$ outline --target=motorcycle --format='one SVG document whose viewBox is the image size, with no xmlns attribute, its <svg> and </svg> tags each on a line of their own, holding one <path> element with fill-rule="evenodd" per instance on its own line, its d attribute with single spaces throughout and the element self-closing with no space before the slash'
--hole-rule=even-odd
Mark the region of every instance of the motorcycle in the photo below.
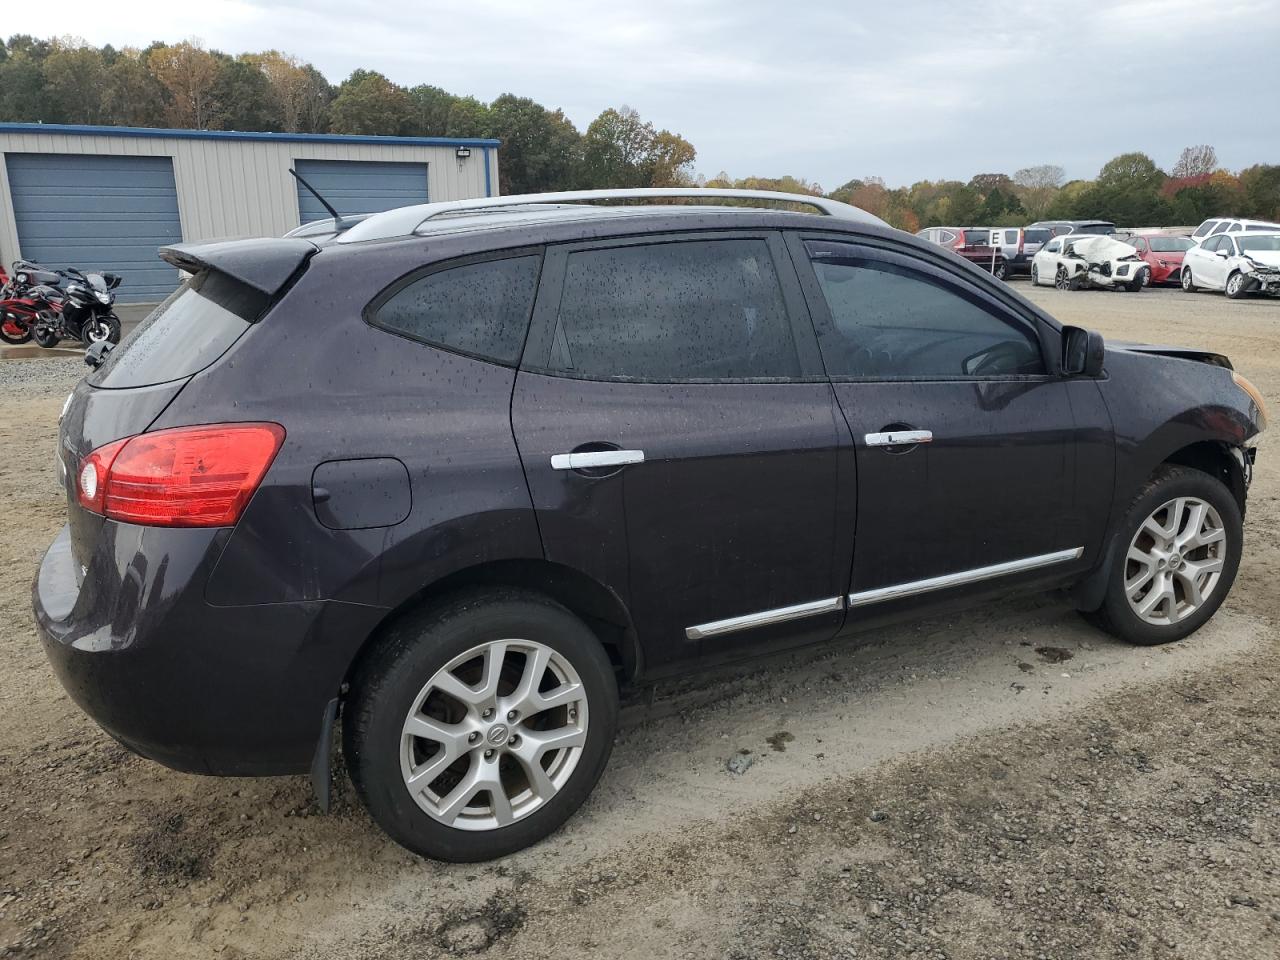
<svg viewBox="0 0 1280 960">
<path fill-rule="evenodd" d="M 14 277 L 0 292 L 0 339 L 15 345 L 33 340 L 41 347 L 53 347 L 65 339 L 76 339 L 88 347 L 100 342 L 118 343 L 121 336 L 121 322 L 112 309 L 115 301 L 114 291 L 122 279 L 114 274 L 85 273 L 75 269 L 54 272 L 27 261 L 16 261 L 14 265 Z"/>
</svg>

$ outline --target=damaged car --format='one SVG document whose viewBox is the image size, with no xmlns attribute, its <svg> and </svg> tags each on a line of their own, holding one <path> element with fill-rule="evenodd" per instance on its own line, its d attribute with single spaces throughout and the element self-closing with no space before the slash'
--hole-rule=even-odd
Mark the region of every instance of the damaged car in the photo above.
<svg viewBox="0 0 1280 960">
<path fill-rule="evenodd" d="M 1060 289 L 1101 288 L 1139 292 L 1149 281 L 1150 268 L 1131 245 L 1106 236 L 1070 234 L 1053 238 L 1032 258 L 1031 277 L 1034 284 L 1053 285 Z"/>
<path fill-rule="evenodd" d="M 1280 296 L 1280 233 L 1217 234 L 1185 253 L 1181 280 L 1183 289 L 1189 293 L 1201 289 L 1223 291 L 1229 298 L 1239 299 L 1251 294 Z"/>
</svg>

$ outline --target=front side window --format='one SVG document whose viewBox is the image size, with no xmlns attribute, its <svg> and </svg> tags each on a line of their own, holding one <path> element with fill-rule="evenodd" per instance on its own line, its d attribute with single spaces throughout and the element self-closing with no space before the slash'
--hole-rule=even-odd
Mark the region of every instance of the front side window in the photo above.
<svg viewBox="0 0 1280 960">
<path fill-rule="evenodd" d="M 665 382 L 706 380 L 791 378 L 801 375 L 796 345 L 768 244 L 760 238 L 668 242 L 581 250 L 568 254 L 562 296 L 550 353 L 550 367 L 557 372 L 589 379 L 630 379 Z"/>
<path fill-rule="evenodd" d="M 899 264 L 844 255 L 810 244 L 812 264 L 831 315 L 832 328 L 819 337 L 828 371 L 831 376 L 876 379 L 934 379 L 1037 375 L 1045 372 L 1039 341 L 1030 325 L 1001 315 L 969 295 L 962 287 Z"/>
<path fill-rule="evenodd" d="M 374 325 L 431 345 L 509 365 L 517 364 L 524 344 L 542 259 L 538 254 L 455 266 L 422 276 L 401 287 L 374 309 L 369 319 Z"/>
<path fill-rule="evenodd" d="M 1050 253 L 1058 253 L 1061 251 L 1062 243 L 1061 239 L 1055 239 L 1046 245 L 1046 251 Z"/>
<path fill-rule="evenodd" d="M 1219 236 L 1213 236 L 1202 244 L 1202 249 L 1207 252 L 1215 252 L 1221 245 L 1223 238 Z"/>
</svg>

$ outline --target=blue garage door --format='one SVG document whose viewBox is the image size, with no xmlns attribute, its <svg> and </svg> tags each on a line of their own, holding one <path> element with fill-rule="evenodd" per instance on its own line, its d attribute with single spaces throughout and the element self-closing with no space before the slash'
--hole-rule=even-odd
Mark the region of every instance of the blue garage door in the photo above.
<svg viewBox="0 0 1280 960">
<path fill-rule="evenodd" d="M 403 163 L 358 161 L 298 160 L 294 168 L 342 215 L 378 212 L 402 206 L 424 203 L 428 200 L 427 165 L 423 163 Z M 329 214 L 310 192 L 298 184 L 300 222 L 304 223 L 327 218 Z"/>
<path fill-rule="evenodd" d="M 182 241 L 182 235 L 172 163 L 169 157 L 32 154 L 9 153 L 6 162 L 22 257 L 54 268 L 75 267 L 88 271 L 110 271 L 124 278 L 117 294 L 122 302 L 143 302 L 164 299 L 178 284 L 178 271 L 156 258 L 157 247 Z"/>
</svg>

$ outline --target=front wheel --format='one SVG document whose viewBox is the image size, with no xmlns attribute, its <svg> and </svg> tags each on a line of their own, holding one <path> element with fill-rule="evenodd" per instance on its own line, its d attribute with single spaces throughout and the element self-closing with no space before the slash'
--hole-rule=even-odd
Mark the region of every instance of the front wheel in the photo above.
<svg viewBox="0 0 1280 960">
<path fill-rule="evenodd" d="M 356 789 L 376 822 L 398 843 L 423 856 L 454 862 L 487 860 L 515 852 L 550 835 L 585 802 L 607 763 L 616 730 L 618 706 L 616 678 L 598 638 L 579 618 L 548 598 L 523 591 L 496 589 L 468 593 L 409 615 L 396 623 L 356 671 L 343 720 L 344 750 Z"/>
<path fill-rule="evenodd" d="M 1242 544 L 1242 518 L 1236 499 L 1222 482 L 1203 472 L 1185 467 L 1165 465 L 1142 487 L 1124 517 L 1115 549 L 1124 551 L 1114 558 L 1102 608 L 1086 617 L 1097 625 L 1126 641 L 1142 645 L 1155 645 L 1179 640 L 1198 629 L 1218 610 L 1232 586 L 1240 560 Z"/>
<path fill-rule="evenodd" d="M 117 316 L 112 314 L 93 317 L 86 323 L 82 331 L 82 342 L 86 348 L 103 341 L 108 341 L 114 344 L 118 344 L 121 338 L 121 322 Z"/>
<path fill-rule="evenodd" d="M 1226 283 L 1225 288 L 1225 293 L 1228 298 L 1235 299 L 1241 299 L 1245 297 L 1246 293 L 1246 283 L 1244 273 L 1237 271 L 1231 274 Z"/>
<path fill-rule="evenodd" d="M 28 324 L 22 323 L 16 320 L 5 318 L 0 324 L 0 340 L 8 344 L 21 345 L 30 342 L 33 337 L 32 327 Z"/>
<path fill-rule="evenodd" d="M 1197 288 L 1193 280 L 1190 268 L 1184 266 L 1181 273 L 1181 285 L 1184 292 L 1192 293 L 1196 292 Z"/>
<path fill-rule="evenodd" d="M 1030 269 L 1030 276 L 1033 285 L 1039 285 L 1040 283 L 1038 273 L 1037 265 L 1033 262 Z"/>
<path fill-rule="evenodd" d="M 1067 290 L 1072 288 L 1072 283 L 1065 266 L 1059 265 L 1055 275 L 1055 287 L 1060 290 Z"/>
<path fill-rule="evenodd" d="M 1130 292 L 1139 292 L 1150 284 L 1148 277 L 1149 273 L 1146 269 L 1138 270 L 1138 274 L 1126 285 L 1126 289 Z"/>
<path fill-rule="evenodd" d="M 57 346 L 60 342 L 60 337 L 49 328 L 40 326 L 36 326 L 34 330 L 33 337 L 38 346 L 45 348 L 51 348 Z"/>
<path fill-rule="evenodd" d="M 1008 267 L 1004 262 L 1000 262 L 993 270 L 993 276 L 997 279 L 1003 281 L 1007 280 L 1008 274 Z"/>
</svg>

